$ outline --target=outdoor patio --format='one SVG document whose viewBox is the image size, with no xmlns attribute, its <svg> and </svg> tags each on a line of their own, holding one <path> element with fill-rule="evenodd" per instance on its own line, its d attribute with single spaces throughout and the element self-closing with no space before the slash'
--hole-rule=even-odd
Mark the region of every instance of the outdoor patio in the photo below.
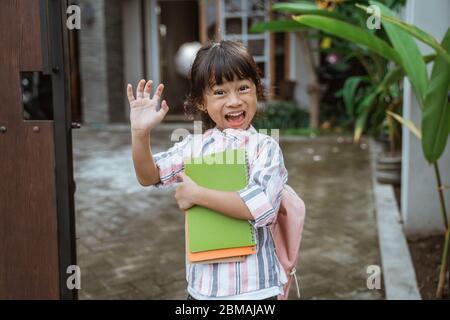
<svg viewBox="0 0 450 320">
<path fill-rule="evenodd" d="M 159 190 L 141 187 L 135 177 L 132 161 L 129 128 L 124 125 L 109 125 L 95 128 L 84 127 L 74 133 L 74 172 L 77 188 L 75 196 L 76 206 L 78 263 L 81 269 L 81 289 L 78 296 L 82 299 L 186 299 L 186 284 L 184 266 L 184 219 L 173 197 L 173 190 Z M 380 265 L 368 143 L 364 140 L 359 144 L 353 144 L 349 138 L 336 136 L 313 138 L 281 138 L 281 144 L 289 174 L 288 182 L 305 201 L 307 212 L 298 268 L 302 299 L 384 299 L 384 290 L 369 290 L 366 285 L 367 277 L 366 269 L 370 265 Z M 157 152 L 171 146 L 170 135 L 176 125 L 159 126 L 152 136 L 152 150 Z M 293 285 L 290 298 L 296 298 Z"/>
<path fill-rule="evenodd" d="M 289 184 L 306 203 L 306 215 L 297 269 L 301 298 L 292 282 L 290 300 L 450 300 L 450 0 L 379 0 L 181 0 L 89 0 L 47 1 L 1 0 L 0 7 L 4 37 L 0 51 L 2 57 L 0 123 L 1 162 L 0 207 L 0 300 L 61 300 L 132 299 L 185 300 L 188 294 L 185 267 L 185 216 L 174 199 L 175 186 L 167 190 L 141 186 L 135 174 L 132 153 L 131 131 L 145 133 L 151 129 L 153 155 L 172 146 L 171 135 L 178 129 L 193 131 L 192 117 L 222 128 L 246 128 L 250 122 L 257 130 L 278 130 Z M 237 265 L 229 270 L 230 279 L 235 278 L 237 286 L 227 285 L 230 292 L 257 281 L 271 283 L 272 275 L 261 277 L 261 267 L 272 268 L 273 257 L 258 250 L 256 273 Z M 244 196 L 264 222 L 269 211 L 255 185 Z M 133 154 L 142 180 L 151 175 L 139 159 L 148 159 L 147 149 Z M 212 267 L 213 282 L 194 276 L 201 286 L 212 284 L 211 296 L 215 296 L 215 277 L 228 273 Z M 210 207 L 215 193 L 193 202 Z M 235 215 L 234 207 L 225 208 L 215 200 L 219 212 Z M 273 174 L 259 174 L 261 187 L 281 170 Z M 269 167 L 275 153 L 269 151 L 264 166 Z M 202 173 L 208 183 L 216 183 L 218 179 Z M 193 227 L 191 235 L 199 235 Z"/>
<path fill-rule="evenodd" d="M 377 1 L 361 0 L 358 6 L 349 1 L 182 1 L 149 1 L 152 10 L 147 10 L 136 3 L 108 1 L 108 14 L 102 14 L 102 1 L 85 0 L 99 12 L 100 23 L 80 33 L 80 57 L 83 106 L 79 116 L 85 127 L 74 133 L 77 231 L 78 241 L 78 262 L 82 269 L 83 288 L 80 292 L 80 298 L 186 298 L 183 216 L 178 209 L 172 191 L 141 187 L 136 179 L 131 158 L 128 111 L 123 92 L 124 85 L 145 78 L 164 83 L 167 88 L 164 94 L 172 110 L 165 121 L 173 124 L 158 127 L 152 139 L 154 153 L 171 146 L 169 135 L 183 117 L 183 100 L 188 89 L 187 73 L 194 58 L 193 52 L 208 39 L 231 39 L 243 42 L 255 59 L 263 82 L 269 94 L 253 123 L 256 128 L 276 128 L 297 136 L 281 139 L 290 184 L 306 202 L 307 215 L 298 268 L 303 299 L 423 299 L 448 296 L 446 264 L 449 246 L 448 205 L 450 198 L 448 191 L 450 150 L 447 145 L 450 129 L 450 117 L 447 113 L 450 57 L 449 2 L 444 0 L 422 1 Z M 130 29 L 142 11 L 149 21 L 159 21 L 164 31 L 164 41 L 160 41 L 158 23 L 136 30 L 137 37 L 111 37 L 123 29 Z M 381 290 L 367 289 L 368 267 L 373 265 L 381 267 Z M 95 57 L 107 61 L 105 66 L 97 64 Z M 138 52 L 141 45 L 152 50 Z M 183 17 L 174 16 L 174 12 L 184 12 Z M 316 138 L 301 138 L 313 133 Z M 104 38 L 115 39 L 104 43 Z M 121 12 L 127 13 L 121 21 Z"/>
</svg>

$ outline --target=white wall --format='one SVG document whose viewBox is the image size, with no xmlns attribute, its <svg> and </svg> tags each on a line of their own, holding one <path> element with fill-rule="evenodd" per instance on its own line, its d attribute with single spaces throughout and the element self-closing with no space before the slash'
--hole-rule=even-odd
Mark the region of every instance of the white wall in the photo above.
<svg viewBox="0 0 450 320">
<path fill-rule="evenodd" d="M 408 235 L 415 234 L 440 232 L 444 229 L 434 170 L 424 159 L 420 141 L 405 128 L 403 128 L 403 153 L 402 176 L 402 191 L 401 200 L 405 231 Z M 440 42 L 450 24 L 450 1 L 446 0 L 408 0 L 405 12 L 405 19 L 431 34 Z M 405 79 L 404 84 L 404 103 L 403 107 L 404 117 L 411 120 L 420 128 L 421 111 L 412 91 L 409 81 Z M 439 162 L 443 184 L 450 185 L 450 148 L 448 144 L 445 151 Z M 434 52 L 427 46 L 418 41 L 420 48 L 424 54 Z M 445 191 L 447 211 L 450 212 L 450 189 Z"/>
</svg>

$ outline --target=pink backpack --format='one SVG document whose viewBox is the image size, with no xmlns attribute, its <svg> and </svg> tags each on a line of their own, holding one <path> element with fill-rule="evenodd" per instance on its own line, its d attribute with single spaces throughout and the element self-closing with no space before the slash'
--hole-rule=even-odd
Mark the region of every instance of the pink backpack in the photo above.
<svg viewBox="0 0 450 320">
<path fill-rule="evenodd" d="M 284 287 L 284 294 L 278 296 L 278 300 L 284 300 L 288 298 L 289 290 L 291 284 L 294 279 L 296 283 L 298 299 L 300 295 L 299 287 L 296 275 L 296 267 L 302 235 L 306 211 L 304 202 L 302 200 L 290 186 L 286 185 L 282 192 L 281 203 L 277 216 L 271 227 L 272 237 L 274 241 L 276 253 L 278 258 L 288 277 L 288 281 Z"/>
</svg>

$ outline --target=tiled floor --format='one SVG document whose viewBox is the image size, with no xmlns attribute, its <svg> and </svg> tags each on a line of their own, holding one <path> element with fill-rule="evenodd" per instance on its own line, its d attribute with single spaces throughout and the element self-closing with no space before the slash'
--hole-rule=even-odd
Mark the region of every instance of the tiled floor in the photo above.
<svg viewBox="0 0 450 320">
<path fill-rule="evenodd" d="M 85 127 L 74 132 L 74 167 L 77 187 L 76 198 L 78 264 L 81 269 L 81 289 L 78 296 L 82 299 L 186 299 L 186 286 L 184 264 L 184 219 L 175 202 L 172 191 L 141 187 L 135 177 L 131 155 L 129 127 L 121 125 L 112 125 L 100 128 Z M 289 183 L 303 198 L 307 207 L 307 215 L 298 269 L 302 299 L 379 299 L 385 297 L 382 290 L 367 290 L 367 266 L 380 263 L 375 220 L 369 156 L 366 144 L 354 145 L 346 139 L 335 137 L 327 138 L 282 140 L 281 144 L 289 174 Z M 152 135 L 152 151 L 157 152 L 171 146 L 170 135 L 176 125 L 158 127 Z M 290 298 L 296 298 L 293 286 Z"/>
</svg>

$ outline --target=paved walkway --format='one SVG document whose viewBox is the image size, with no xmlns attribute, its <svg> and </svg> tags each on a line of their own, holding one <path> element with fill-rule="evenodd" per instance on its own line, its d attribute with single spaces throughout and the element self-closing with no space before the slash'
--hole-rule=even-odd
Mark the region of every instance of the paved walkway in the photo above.
<svg viewBox="0 0 450 320">
<path fill-rule="evenodd" d="M 184 221 L 173 197 L 173 192 L 141 187 L 135 177 L 131 155 L 129 127 L 121 125 L 112 125 L 102 128 L 84 128 L 74 131 L 74 171 L 77 188 L 75 197 L 76 205 L 78 262 L 82 276 L 80 299 L 186 299 L 186 286 L 184 264 Z M 369 153 L 366 144 L 354 145 L 342 138 L 327 138 L 282 140 L 281 144 L 289 174 L 289 183 L 303 198 L 307 207 L 307 216 L 298 268 L 300 277 L 302 299 L 379 299 L 384 297 L 383 291 L 368 290 L 366 286 L 366 268 L 370 265 L 380 265 L 370 171 Z M 174 126 L 166 126 L 155 131 L 152 137 L 152 150 L 157 153 L 171 145 L 170 136 Z M 292 290 L 291 298 L 296 298 Z"/>
</svg>

